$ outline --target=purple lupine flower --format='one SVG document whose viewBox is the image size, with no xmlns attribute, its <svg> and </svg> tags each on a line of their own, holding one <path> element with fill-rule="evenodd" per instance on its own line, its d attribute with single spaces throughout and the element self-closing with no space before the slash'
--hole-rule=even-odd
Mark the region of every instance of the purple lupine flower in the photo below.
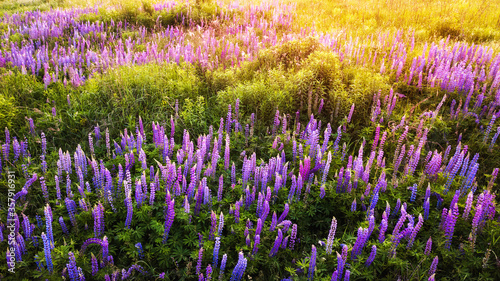
<svg viewBox="0 0 500 281">
<path fill-rule="evenodd" d="M 218 263 L 218 258 L 220 247 L 220 237 L 216 237 L 215 239 L 215 243 L 213 251 L 213 261 L 214 267 L 217 267 Z"/>
<path fill-rule="evenodd" d="M 320 115 L 322 110 L 324 105 L 324 101 L 323 97 L 320 101 L 319 107 L 318 110 L 318 115 L 319 113 Z"/>
<path fill-rule="evenodd" d="M 211 214 L 211 223 L 209 235 L 209 240 L 213 240 L 215 235 L 215 231 L 217 227 L 217 217 L 215 213 L 212 209 Z"/>
<path fill-rule="evenodd" d="M 276 222 L 280 223 L 285 219 L 288 214 L 289 210 L 289 204 L 287 203 L 285 203 L 283 212 L 282 213 L 278 219 L 278 221 Z"/>
<path fill-rule="evenodd" d="M 204 250 L 202 246 L 199 250 L 197 263 L 196 268 L 196 274 L 199 275 L 200 275 L 201 271 L 202 261 L 203 256 L 203 252 Z"/>
<path fill-rule="evenodd" d="M 455 203 L 452 209 L 448 211 L 447 220 L 446 219 L 445 230 L 445 238 L 446 236 L 445 248 L 450 249 L 452 239 L 454 231 L 456 221 L 459 214 L 458 211 L 458 207 L 456 203 Z"/>
<path fill-rule="evenodd" d="M 132 221 L 133 212 L 133 208 L 131 196 L 131 192 L 130 188 L 125 188 L 130 190 L 127 191 L 126 198 L 124 199 L 124 203 L 127 209 L 127 214 L 125 223 L 125 227 L 128 229 L 129 229 Z M 128 186 L 129 181 L 125 181 L 125 186 Z"/>
<path fill-rule="evenodd" d="M 432 262 L 432 263 L 428 272 L 428 275 L 431 276 L 435 274 L 437 267 L 439 261 L 438 256 L 435 256 L 435 257 Z"/>
<path fill-rule="evenodd" d="M 332 218 L 331 226 L 328 237 L 326 245 L 326 253 L 331 255 L 333 243 L 337 226 L 337 221 L 335 217 Z"/>
<path fill-rule="evenodd" d="M 54 245 L 54 241 L 52 227 L 53 217 L 51 208 L 49 204 L 48 203 L 44 209 L 44 212 L 46 221 L 46 225 L 47 237 L 49 240 L 51 248 L 52 249 Z"/>
<path fill-rule="evenodd" d="M 75 257 L 73 253 L 71 252 L 69 252 L 69 262 L 66 266 L 68 273 L 69 277 L 71 281 L 75 281 L 79 280 L 78 277 L 78 271 L 77 269 Z"/>
<path fill-rule="evenodd" d="M 427 220 L 429 216 L 430 202 L 430 198 L 427 198 L 424 203 L 423 207 L 424 211 L 424 216 L 425 220 Z"/>
<path fill-rule="evenodd" d="M 144 252 L 142 246 L 143 245 L 139 242 L 135 244 L 135 246 L 138 250 L 139 259 L 143 259 L 144 257 Z"/>
<path fill-rule="evenodd" d="M 240 252 L 239 255 L 238 262 L 233 271 L 231 276 L 230 281 L 238 281 L 242 279 L 244 272 L 246 269 L 247 264 L 247 260 L 248 259 L 244 258 L 243 252 Z"/>
<path fill-rule="evenodd" d="M 277 221 L 277 217 L 276 212 L 273 212 L 272 221 L 271 220 L 270 230 L 269 230 L 270 232 L 274 231 L 275 227 L 276 229 Z"/>
<path fill-rule="evenodd" d="M 96 139 L 98 142 L 100 139 L 100 128 L 98 123 L 97 126 L 94 127 L 94 131 Z"/>
<path fill-rule="evenodd" d="M 382 243 L 385 241 L 385 233 L 387 229 L 388 225 L 387 216 L 384 217 L 386 218 L 383 218 L 380 225 L 379 238 L 379 242 Z M 385 215 L 385 212 L 384 213 Z"/>
<path fill-rule="evenodd" d="M 454 179 L 454 178 L 462 164 L 464 158 L 465 152 L 465 150 L 458 155 L 454 156 L 450 161 L 448 166 L 452 165 L 451 170 L 450 170 L 448 175 L 448 179 L 445 186 L 444 194 L 447 194 L 448 190 L 452 183 Z M 460 148 L 458 146 L 457 148 L 457 152 L 458 154 Z"/>
<path fill-rule="evenodd" d="M 314 276 L 314 274 L 316 263 L 316 248 L 313 244 L 312 246 L 312 250 L 309 264 L 308 275 L 308 280 L 313 280 Z"/>
<path fill-rule="evenodd" d="M 350 272 L 351 274 L 350 270 L 346 270 L 345 273 L 344 277 L 344 281 L 349 281 L 350 279 Z"/>
<path fill-rule="evenodd" d="M 340 279 L 343 274 L 343 272 L 346 261 L 338 252 L 337 255 L 337 268 L 338 276 L 340 276 Z"/>
<path fill-rule="evenodd" d="M 352 116 L 354 112 L 355 104 L 352 104 L 347 120 L 347 123 L 350 123 Z"/>
<path fill-rule="evenodd" d="M 373 245 L 371 249 L 371 251 L 369 256 L 365 263 L 365 264 L 368 268 L 374 260 L 377 252 L 377 248 L 376 245 Z"/>
<path fill-rule="evenodd" d="M 100 202 L 94 207 L 93 211 L 94 221 L 94 233 L 96 238 L 104 234 L 104 209 L 101 203 Z"/>
<path fill-rule="evenodd" d="M 69 234 L 63 218 L 64 217 L 60 216 L 59 221 L 61 227 L 64 234 L 67 234 L 65 235 Z"/>
<path fill-rule="evenodd" d="M 222 174 L 219 178 L 219 185 L 217 195 L 217 200 L 220 201 L 222 200 L 223 190 L 223 176 Z"/>
<path fill-rule="evenodd" d="M 94 254 L 92 252 L 91 255 L 91 262 L 92 272 L 92 276 L 95 276 L 99 270 L 98 262 Z"/>
<path fill-rule="evenodd" d="M 53 248 L 53 244 L 45 234 L 46 233 L 42 233 L 42 235 L 41 235 L 44 246 L 44 251 L 47 268 L 48 269 L 51 274 L 53 270 L 53 265 L 52 261 L 51 252 Z"/>
<path fill-rule="evenodd" d="M 227 254 L 224 254 L 222 258 L 220 267 L 219 276 L 219 280 L 222 280 L 224 274 L 224 270 L 226 265 L 227 258 Z"/>
<path fill-rule="evenodd" d="M 162 243 L 165 244 L 168 238 L 169 232 L 173 223 L 175 215 L 175 199 L 172 199 L 168 204 L 165 220 L 165 229 L 163 237 Z"/>
<path fill-rule="evenodd" d="M 280 123 L 279 116 L 280 115 L 279 110 L 276 110 L 276 112 L 273 124 L 272 131 L 272 135 L 275 136 L 276 132 L 277 129 Z"/>
<path fill-rule="evenodd" d="M 269 255 L 271 257 L 275 256 L 278 251 L 279 248 L 282 242 L 283 236 L 281 229 L 278 229 L 278 234 L 275 240 L 274 246 L 272 248 Z"/>
<path fill-rule="evenodd" d="M 351 212 L 355 212 L 356 210 L 357 205 L 356 202 L 356 198 L 355 198 L 352 203 L 351 206 Z"/>
<path fill-rule="evenodd" d="M 255 231 L 255 235 L 260 235 L 262 229 L 263 223 L 262 219 L 260 218 L 258 218 L 257 223 L 257 225 Z"/>
<path fill-rule="evenodd" d="M 416 236 L 423 224 L 423 218 L 421 214 L 419 214 L 418 221 L 417 225 L 414 227 L 410 235 L 410 237 L 407 245 L 407 249 L 411 248 Z"/>
<path fill-rule="evenodd" d="M 35 127 L 33 119 L 30 116 L 28 119 L 30 131 L 31 134 L 33 135 L 37 134 L 35 132 Z"/>
<path fill-rule="evenodd" d="M 224 166 L 225 170 L 227 170 L 229 169 L 230 151 L 230 138 L 228 133 L 226 133 L 225 145 L 224 162 Z"/>
<path fill-rule="evenodd" d="M 500 127 L 497 127 L 497 131 L 491 140 L 490 146 L 488 148 L 489 152 L 490 151 L 492 150 L 494 145 L 497 140 L 497 139 L 500 134 Z"/>
<path fill-rule="evenodd" d="M 464 212 L 462 217 L 466 220 L 467 220 L 472 206 L 473 200 L 473 195 L 472 191 L 470 191 L 467 198 L 465 207 Z"/>
<path fill-rule="evenodd" d="M 448 210 L 447 208 L 443 208 L 441 218 L 440 228 L 443 230 L 445 230 L 446 222 L 447 222 Z"/>
<path fill-rule="evenodd" d="M 247 247 L 250 247 L 251 243 L 250 235 L 248 234 L 247 233 L 245 237 L 247 238 L 245 240 Z M 245 232 L 248 233 L 248 227 Z"/>
<path fill-rule="evenodd" d="M 234 213 L 235 223 L 238 224 L 240 219 L 240 201 L 237 201 L 234 206 Z M 266 215 L 267 217 L 267 214 Z M 265 218 L 264 219 L 265 221 Z"/>
<path fill-rule="evenodd" d="M 202 247 L 204 242 L 203 239 L 203 235 L 200 233 L 198 233 L 199 241 L 199 248 L 200 248 Z"/>
<path fill-rule="evenodd" d="M 358 256 L 361 252 L 367 239 L 368 231 L 368 229 L 365 229 L 360 227 L 359 229 L 358 227 L 357 238 L 351 252 L 351 257 L 353 260 L 357 258 L 357 254 Z"/>
<path fill-rule="evenodd" d="M 29 219 L 30 218 L 23 213 L 23 221 L 22 223 L 24 235 L 25 239 L 29 239 L 33 236 L 32 235 L 34 228 L 30 222 Z M 0 239 L 3 241 L 3 234 Z"/>
<path fill-rule="evenodd" d="M 473 250 L 475 246 L 476 236 L 477 230 L 480 222 L 483 216 L 484 216 L 483 211 L 483 206 L 479 201 L 479 197 L 476 205 L 476 209 L 474 217 L 472 221 L 472 229 L 470 234 L 469 235 L 469 239 L 471 243 L 471 247 Z M 481 195 L 482 195 L 481 193 L 480 197 L 481 199 Z"/>
<path fill-rule="evenodd" d="M 106 146 L 107 152 L 107 156 L 110 157 L 111 150 L 110 141 L 109 128 L 106 128 L 105 135 Z"/>
<path fill-rule="evenodd" d="M 224 216 L 222 210 L 219 217 L 219 222 L 218 226 L 217 235 L 220 236 L 222 235 L 222 231 L 224 226 Z"/>
<path fill-rule="evenodd" d="M 47 205 L 49 202 L 49 195 L 45 181 L 45 179 L 42 175 L 39 180 L 40 180 L 41 188 Z"/>
<path fill-rule="evenodd" d="M 290 241 L 290 247 L 288 247 L 292 250 L 294 250 L 295 240 L 297 236 L 297 224 L 293 224 L 292 227 L 292 231 Z"/>
<path fill-rule="evenodd" d="M 252 255 L 255 255 L 257 253 L 259 244 L 260 244 L 260 235 L 256 234 L 258 235 L 255 235 L 254 240 L 254 244 L 252 252 Z"/>
<path fill-rule="evenodd" d="M 486 131 L 485 129 L 484 135 L 483 142 L 486 143 L 489 137 L 490 132 L 495 121 L 497 117 L 496 114 L 493 114 L 491 119 L 488 125 Z"/>
<path fill-rule="evenodd" d="M 339 271 L 335 270 L 332 275 L 331 277 L 331 281 L 337 281 L 338 279 L 338 272 Z"/>
<path fill-rule="evenodd" d="M 89 142 L 89 146 L 91 153 L 91 155 L 94 155 L 94 150 L 93 139 L 91 134 L 90 132 L 88 136 Z"/>
<path fill-rule="evenodd" d="M 414 202 L 416 198 L 417 192 L 417 184 L 415 183 L 414 185 L 410 187 L 411 193 L 411 195 L 410 202 Z"/>
<path fill-rule="evenodd" d="M 432 249 L 432 239 L 433 238 L 429 237 L 428 241 L 427 241 L 425 249 L 424 254 L 428 256 L 430 253 Z"/>
<path fill-rule="evenodd" d="M 209 281 L 211 280 L 212 268 L 210 264 L 209 264 L 206 269 L 206 277 L 205 281 Z"/>
</svg>

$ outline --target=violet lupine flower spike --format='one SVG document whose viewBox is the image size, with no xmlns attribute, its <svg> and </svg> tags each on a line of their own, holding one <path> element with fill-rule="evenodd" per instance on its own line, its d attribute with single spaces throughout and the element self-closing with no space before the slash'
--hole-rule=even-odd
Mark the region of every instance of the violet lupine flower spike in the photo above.
<svg viewBox="0 0 500 281">
<path fill-rule="evenodd" d="M 326 245 L 326 253 L 331 255 L 333 243 L 337 226 L 337 221 L 335 217 L 332 218 L 331 226 L 328 237 Z"/>
<path fill-rule="evenodd" d="M 272 248 L 269 255 L 271 257 L 275 256 L 278 251 L 279 248 L 282 242 L 283 236 L 281 229 L 278 229 L 278 234 L 275 240 L 274 246 Z"/>
<path fill-rule="evenodd" d="M 162 243 L 165 244 L 168 238 L 169 232 L 173 223 L 175 215 L 175 208 L 174 210 L 175 203 L 175 199 L 172 199 L 168 204 L 165 221 L 165 228 Z"/>
<path fill-rule="evenodd" d="M 377 252 L 377 248 L 376 245 L 373 245 L 371 249 L 371 252 L 368 258 L 365 263 L 365 264 L 368 268 L 374 260 Z"/>
<path fill-rule="evenodd" d="M 435 274 L 439 260 L 438 256 L 435 256 L 435 258 L 433 260 L 429 270 L 428 275 L 431 276 Z"/>
<path fill-rule="evenodd" d="M 467 220 L 472 206 L 473 200 L 473 195 L 472 191 L 470 191 L 467 197 L 466 204 L 463 214 L 463 219 Z"/>
<path fill-rule="evenodd" d="M 220 237 L 216 237 L 215 239 L 215 243 L 213 251 L 213 264 L 215 268 L 218 266 L 218 258 L 220 247 Z"/>
<path fill-rule="evenodd" d="M 424 254 L 428 256 L 432 250 L 432 239 L 433 238 L 429 237 L 428 241 L 427 241 L 425 249 Z"/>
<path fill-rule="evenodd" d="M 66 266 L 69 277 L 71 281 L 75 281 L 79 280 L 78 277 L 78 271 L 77 269 L 75 257 L 73 253 L 71 252 L 69 252 L 69 262 Z"/>
<path fill-rule="evenodd" d="M 242 279 L 245 269 L 246 271 L 247 264 L 247 260 L 248 259 L 244 258 L 243 252 L 240 252 L 239 255 L 238 262 L 233 271 L 230 281 L 238 281 Z"/>
<path fill-rule="evenodd" d="M 200 275 L 201 271 L 202 262 L 203 252 L 204 250 L 202 246 L 199 250 L 198 259 L 196 269 L 196 274 L 199 275 Z"/>
<path fill-rule="evenodd" d="M 456 221 L 459 214 L 458 211 L 458 207 L 456 203 L 455 203 L 452 209 L 448 211 L 448 214 L 446 219 L 445 228 L 445 238 L 446 236 L 445 248 L 450 249 L 452 239 L 454 231 Z"/>
<path fill-rule="evenodd" d="M 313 280 L 314 276 L 314 274 L 316 263 L 316 248 L 313 244 L 312 246 L 312 250 L 309 264 L 308 275 L 308 279 L 309 281 Z"/>
<path fill-rule="evenodd" d="M 45 257 L 47 268 L 51 274 L 53 270 L 53 265 L 52 261 L 51 252 L 53 247 L 51 243 L 52 243 L 49 239 L 45 234 L 46 233 L 42 233 L 41 237 L 42 237 L 44 248 Z"/>
</svg>

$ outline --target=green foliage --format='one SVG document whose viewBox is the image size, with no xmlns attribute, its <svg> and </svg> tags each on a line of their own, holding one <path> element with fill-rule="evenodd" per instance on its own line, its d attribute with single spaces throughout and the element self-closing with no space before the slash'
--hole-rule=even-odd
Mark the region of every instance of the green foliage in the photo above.
<svg viewBox="0 0 500 281">
<path fill-rule="evenodd" d="M 189 131 L 195 135 L 199 134 L 205 131 L 207 126 L 206 117 L 206 106 L 204 98 L 200 95 L 194 103 L 190 98 L 185 99 L 185 103 L 184 104 L 183 109 L 179 114 L 183 121 L 183 125 L 187 128 L 189 128 Z"/>
<path fill-rule="evenodd" d="M 17 113 L 17 108 L 15 105 L 15 98 L 13 97 L 7 97 L 2 94 L 0 94 L 0 128 L 11 127 L 12 123 L 12 120 L 16 117 Z"/>
</svg>

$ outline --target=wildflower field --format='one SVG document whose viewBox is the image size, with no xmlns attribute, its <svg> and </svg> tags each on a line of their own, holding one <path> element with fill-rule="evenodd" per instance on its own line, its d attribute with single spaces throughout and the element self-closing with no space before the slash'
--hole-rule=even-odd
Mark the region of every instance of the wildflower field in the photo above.
<svg viewBox="0 0 500 281">
<path fill-rule="evenodd" d="M 4 132 L 0 137 L 0 280 L 492 280 L 500 280 L 500 208 L 499 204 L 500 132 L 500 4 L 495 1 L 354 0 L 194 1 L 22 1 L 8 0 L 0 3 L 0 127 Z"/>
</svg>

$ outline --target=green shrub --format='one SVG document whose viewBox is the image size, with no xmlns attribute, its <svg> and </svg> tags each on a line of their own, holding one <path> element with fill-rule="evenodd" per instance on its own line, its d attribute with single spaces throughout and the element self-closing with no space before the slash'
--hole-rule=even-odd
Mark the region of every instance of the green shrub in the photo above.
<svg viewBox="0 0 500 281">
<path fill-rule="evenodd" d="M 9 127 L 11 127 L 13 119 L 16 117 L 18 109 L 16 108 L 15 103 L 15 98 L 13 97 L 7 97 L 2 94 L 0 94 L 0 128 Z"/>
</svg>

